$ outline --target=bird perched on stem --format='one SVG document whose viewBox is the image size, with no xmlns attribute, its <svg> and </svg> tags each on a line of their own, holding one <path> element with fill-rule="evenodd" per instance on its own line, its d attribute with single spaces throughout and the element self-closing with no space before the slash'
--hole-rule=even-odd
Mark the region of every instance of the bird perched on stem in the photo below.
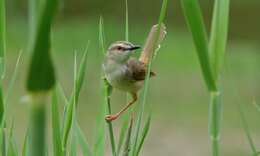
<svg viewBox="0 0 260 156">
<path fill-rule="evenodd" d="M 130 93 L 132 97 L 132 99 L 122 110 L 117 113 L 113 115 L 108 115 L 104 118 L 108 121 L 112 121 L 116 119 L 124 112 L 134 103 L 138 100 L 138 92 L 142 87 L 144 83 L 145 78 L 147 74 L 147 67 L 149 62 L 153 55 L 154 47 L 156 43 L 155 48 L 159 47 L 160 42 L 162 41 L 166 34 L 166 28 L 163 24 L 158 35 L 157 37 L 156 33 L 159 26 L 155 25 L 151 28 L 151 30 L 147 38 L 147 40 L 142 52 L 140 58 L 138 59 L 131 57 L 131 56 L 136 49 L 140 49 L 141 47 L 126 41 L 117 41 L 111 44 L 107 51 L 103 64 L 103 68 L 106 79 L 111 86 L 120 90 Z M 150 77 L 155 76 L 155 72 L 150 72 Z"/>
</svg>

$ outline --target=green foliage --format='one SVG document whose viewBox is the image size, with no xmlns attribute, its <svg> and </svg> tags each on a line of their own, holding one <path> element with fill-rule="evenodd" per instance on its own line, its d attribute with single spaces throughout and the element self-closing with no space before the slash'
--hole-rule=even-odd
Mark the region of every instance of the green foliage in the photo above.
<svg viewBox="0 0 260 156">
<path fill-rule="evenodd" d="M 150 128 L 151 117 L 150 114 L 147 120 L 146 119 L 145 125 L 143 129 L 143 130 L 140 141 L 137 148 L 137 154 L 136 155 L 138 156 L 143 146 L 144 142 L 145 139 L 148 133 Z"/>
<path fill-rule="evenodd" d="M 211 66 L 209 57 L 209 53 L 208 44 L 205 26 L 203 20 L 202 15 L 199 4 L 197 0 L 182 0 L 182 5 L 183 11 L 185 15 L 187 23 L 192 34 L 193 40 L 196 48 L 204 78 L 206 83 L 209 90 L 216 90 L 216 84 L 211 70 Z"/>
<path fill-rule="evenodd" d="M 76 130 L 76 134 L 77 140 L 81 148 L 83 155 L 84 156 L 92 156 L 92 153 L 86 139 L 85 138 L 85 137 L 79 125 L 78 124 L 77 122 Z"/>
<path fill-rule="evenodd" d="M 87 59 L 88 45 L 83 55 L 83 57 L 80 64 L 80 68 L 78 74 L 77 73 L 77 66 L 76 55 L 75 53 L 74 76 L 74 87 L 72 95 L 68 104 L 66 104 L 66 106 L 64 118 L 64 125 L 62 141 L 62 145 L 63 149 L 66 149 L 69 134 L 72 127 L 73 115 L 74 117 L 73 113 L 75 110 L 78 100 L 85 76 L 86 67 L 87 63 Z"/>
<path fill-rule="evenodd" d="M 137 153 L 139 135 L 141 127 L 142 119 L 145 107 L 147 96 L 148 95 L 149 79 L 151 70 L 152 60 L 151 58 L 148 64 L 146 77 L 144 83 L 144 87 L 143 91 L 141 95 L 141 99 L 140 104 L 141 102 L 141 108 L 138 114 L 136 126 L 136 129 L 134 133 L 133 145 L 132 145 L 133 147 L 130 153 L 131 156 L 137 156 L 137 155 L 136 151 Z M 163 0 L 161 9 L 160 14 L 158 21 L 158 28 L 156 32 L 156 37 L 153 43 L 153 54 L 154 54 L 157 47 L 157 45 L 159 38 L 160 29 L 162 25 L 166 15 L 167 6 L 168 0 Z M 153 59 L 153 56 L 152 57 Z"/>
<path fill-rule="evenodd" d="M 128 156 L 131 149 L 131 139 L 133 124 L 133 118 L 131 118 L 130 121 L 129 126 L 127 130 L 127 135 L 125 139 L 125 143 L 123 152 L 123 156 Z"/>
<path fill-rule="evenodd" d="M 220 69 L 223 63 L 226 46 L 227 38 L 228 27 L 229 7 L 229 0 L 215 0 L 211 31 L 210 39 L 210 43 L 208 43 L 207 38 L 205 26 L 203 20 L 202 15 L 199 4 L 197 0 L 182 0 L 183 11 L 185 15 L 187 23 L 192 34 L 194 44 L 196 48 L 204 78 L 208 88 L 210 92 L 209 130 L 212 147 L 212 156 L 219 156 L 219 142 L 221 114 L 222 110 L 221 107 L 221 103 L 220 92 L 217 86 Z"/>
<path fill-rule="evenodd" d="M 55 79 L 54 68 L 51 60 L 50 51 L 51 46 L 50 43 L 51 23 L 54 17 L 58 4 L 58 0 L 46 0 L 44 5 L 43 6 L 39 8 L 41 12 L 40 11 L 39 17 L 36 23 L 34 24 L 37 24 L 36 29 L 35 35 L 31 44 L 31 48 L 32 56 L 29 68 L 29 72 L 27 82 L 27 87 L 28 91 L 32 92 L 39 91 L 47 91 L 51 89 L 54 85 L 55 83 Z"/>
<path fill-rule="evenodd" d="M 215 79 L 218 79 L 221 67 L 224 61 L 225 54 L 227 41 L 229 17 L 229 5 L 230 1 L 228 0 L 215 0 L 214 9 L 213 15 L 211 32 L 209 46 L 210 53 L 212 66 L 212 72 L 214 76 Z"/>
</svg>

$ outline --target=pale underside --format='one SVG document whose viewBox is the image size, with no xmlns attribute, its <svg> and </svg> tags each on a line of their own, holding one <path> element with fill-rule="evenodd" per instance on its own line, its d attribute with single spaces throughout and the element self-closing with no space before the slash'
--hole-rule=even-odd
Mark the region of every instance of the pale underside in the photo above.
<svg viewBox="0 0 260 156">
<path fill-rule="evenodd" d="M 130 58 L 125 64 L 118 63 L 112 60 L 106 61 L 104 62 L 103 67 L 105 76 L 109 83 L 115 88 L 126 91 L 132 93 L 136 93 L 143 85 L 146 73 L 146 67 L 143 63 L 138 60 L 134 58 Z M 151 73 L 152 76 L 155 73 Z"/>
</svg>

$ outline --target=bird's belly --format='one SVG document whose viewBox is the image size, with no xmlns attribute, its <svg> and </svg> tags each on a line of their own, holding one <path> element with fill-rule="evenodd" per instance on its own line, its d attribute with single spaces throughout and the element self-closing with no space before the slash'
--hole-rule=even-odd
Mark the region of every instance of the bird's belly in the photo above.
<svg viewBox="0 0 260 156">
<path fill-rule="evenodd" d="M 143 81 L 134 81 L 129 78 L 126 74 L 124 67 L 123 67 L 116 69 L 107 73 L 105 73 L 105 76 L 108 81 L 112 86 L 121 90 L 123 90 L 129 92 L 136 92 L 142 87 L 143 83 Z"/>
</svg>

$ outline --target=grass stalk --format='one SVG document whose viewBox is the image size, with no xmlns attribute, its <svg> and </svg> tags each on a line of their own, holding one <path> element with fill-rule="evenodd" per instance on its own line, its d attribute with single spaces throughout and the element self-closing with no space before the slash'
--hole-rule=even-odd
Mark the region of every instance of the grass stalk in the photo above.
<svg viewBox="0 0 260 156">
<path fill-rule="evenodd" d="M 131 152 L 131 156 L 137 156 L 137 152 L 136 154 L 138 144 L 138 140 L 141 126 L 142 120 L 143 115 L 145 107 L 147 97 L 149 85 L 149 80 L 151 69 L 152 63 L 152 59 L 149 59 L 147 70 L 146 78 L 145 79 L 144 83 L 144 87 L 143 91 L 141 95 L 141 108 L 139 112 L 137 120 L 136 129 L 134 135 L 134 137 L 133 148 Z M 165 18 L 166 14 L 168 0 L 163 0 L 161 9 L 160 14 L 158 21 L 158 28 L 156 32 L 155 39 L 153 43 L 153 49 L 152 47 L 153 55 L 150 57 L 153 58 L 154 53 L 157 48 L 157 44 L 159 40 L 159 36 L 161 27 Z"/>
<path fill-rule="evenodd" d="M 39 8 L 39 16 L 35 19 L 37 19 L 37 23 L 34 22 L 34 26 L 36 29 L 34 34 L 33 32 L 33 39 L 30 44 L 31 48 L 32 54 L 27 81 L 27 89 L 29 93 L 30 101 L 30 136 L 30 155 L 45 156 L 47 147 L 46 146 L 45 136 L 46 136 L 45 130 L 46 126 L 46 116 L 45 112 L 49 91 L 53 88 L 55 83 L 55 79 L 54 68 L 51 60 L 50 51 L 51 45 L 50 36 L 51 24 L 58 6 L 58 0 L 45 0 Z"/>
<path fill-rule="evenodd" d="M 186 19 L 187 23 L 192 34 L 194 44 L 196 48 L 200 63 L 204 79 L 210 93 L 210 99 L 209 122 L 209 133 L 211 141 L 212 147 L 212 156 L 219 156 L 219 145 L 221 114 L 221 101 L 220 92 L 217 86 L 220 73 L 220 69 L 223 63 L 226 45 L 227 39 L 228 26 L 229 6 L 229 0 L 215 0 L 211 30 L 210 41 L 208 44 L 206 31 L 204 22 L 202 17 L 202 13 L 199 4 L 197 0 L 182 0 L 182 6 Z"/>
<path fill-rule="evenodd" d="M 110 99 L 110 95 L 112 91 L 112 85 L 111 87 L 105 78 L 103 81 L 104 92 L 103 96 L 104 100 L 101 109 L 105 110 L 105 114 L 110 114 L 112 113 L 111 108 Z M 99 42 L 101 50 L 105 56 L 105 40 L 104 29 L 104 25 L 102 16 L 100 17 L 99 26 Z M 112 154 L 113 156 L 117 156 L 116 149 L 115 139 L 113 130 L 113 126 L 112 122 L 107 122 L 109 132 L 111 147 Z M 105 121 L 104 116 L 100 118 L 103 118 Z M 102 124 L 102 121 L 99 122 Z"/>
<path fill-rule="evenodd" d="M 210 99 L 209 122 L 209 132 L 211 141 L 212 151 L 212 155 L 214 156 L 218 156 L 219 154 L 219 148 L 220 130 L 221 116 L 222 110 L 221 106 L 222 104 L 220 100 L 221 100 L 221 97 L 219 92 L 211 92 L 210 95 Z"/>
<path fill-rule="evenodd" d="M 31 98 L 31 100 L 30 105 L 31 103 L 31 108 L 30 112 L 31 112 L 30 116 L 31 122 L 30 120 L 31 127 L 31 131 L 30 151 L 30 155 L 45 156 L 46 144 L 45 138 L 46 122 L 46 118 L 45 120 L 46 114 L 45 106 L 47 98 L 47 94 L 39 94 L 37 95 L 33 95 Z"/>
<path fill-rule="evenodd" d="M 112 91 L 112 86 L 109 86 L 111 85 L 107 82 L 108 81 L 104 79 L 105 93 L 105 102 L 107 106 L 107 114 L 112 114 L 111 104 L 110 101 L 111 101 L 110 99 L 110 95 Z M 112 153 L 113 156 L 117 156 L 116 149 L 115 139 L 114 134 L 113 125 L 111 121 L 107 121 L 109 133 L 110 139 L 110 141 Z"/>
</svg>

